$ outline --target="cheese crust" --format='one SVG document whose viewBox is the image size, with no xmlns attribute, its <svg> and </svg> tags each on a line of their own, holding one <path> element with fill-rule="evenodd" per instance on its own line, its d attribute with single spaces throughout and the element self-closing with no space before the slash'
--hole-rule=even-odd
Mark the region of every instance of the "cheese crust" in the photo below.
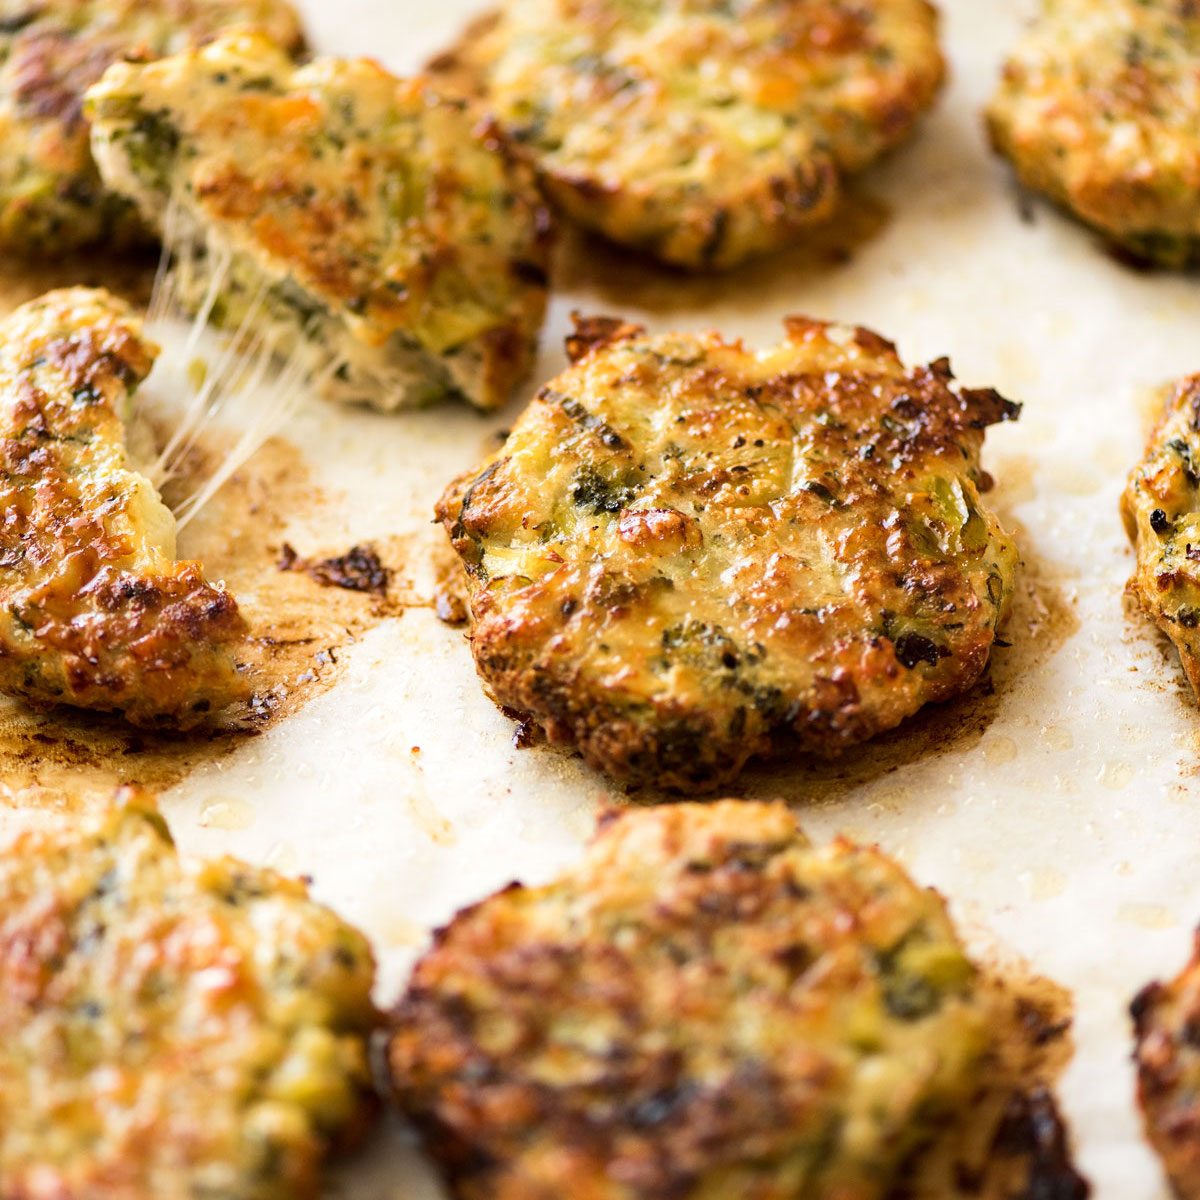
<svg viewBox="0 0 1200 1200">
<path fill-rule="evenodd" d="M 462 912 L 435 936 L 394 1016 L 389 1058 L 399 1105 L 416 1121 L 458 1200 L 630 1200 L 651 1195 L 690 1200 L 793 1200 L 800 1196 L 876 1200 L 890 1193 L 902 1165 L 951 1110 L 970 1101 L 989 1042 L 989 1005 L 938 895 L 919 888 L 883 853 L 839 840 L 822 849 L 810 845 L 783 806 L 726 801 L 709 805 L 670 805 L 611 814 L 579 865 L 545 887 L 511 887 Z"/>
<path fill-rule="evenodd" d="M 320 1161 L 329 1148 L 361 1127 L 372 1111 L 365 1039 L 375 1020 L 370 995 L 375 966 L 364 937 L 308 898 L 304 884 L 230 859 L 180 861 L 158 814 L 139 799 L 97 816 L 68 818 L 22 836 L 0 856 L 0 1151 L 1 1200 L 131 1200 L 221 1197 L 225 1200 L 286 1200 L 317 1195 Z"/>
<path fill-rule="evenodd" d="M 1200 71 L 1200 7 L 1177 0 L 1045 0 L 1040 14 L 1005 66 L 1002 82 L 988 110 L 988 121 L 994 146 L 1013 163 L 1024 185 L 1045 194 L 1136 257 L 1176 268 L 1195 261 L 1200 243 Z"/>
<path fill-rule="evenodd" d="M 887 341 L 866 330 L 789 317 L 783 345 L 759 353 L 715 336 L 653 335 L 606 318 L 583 321 L 568 345 L 575 364 L 544 387 L 497 454 L 451 484 L 436 510 L 468 571 L 473 651 L 480 674 L 498 702 L 622 782 L 685 790 L 712 789 L 730 781 L 751 757 L 782 749 L 832 754 L 900 723 L 923 705 L 964 692 L 981 677 L 1013 589 L 1018 557 L 1013 542 L 980 500 L 991 481 L 979 464 L 985 427 L 1017 416 L 1018 408 L 992 391 L 958 388 L 945 361 L 908 370 Z"/>
<path fill-rule="evenodd" d="M 199 258 L 177 281 L 185 306 L 198 310 L 215 274 L 221 279 L 214 317 L 231 328 L 249 316 L 284 353 L 309 353 L 331 396 L 393 409 L 453 396 L 488 410 L 503 404 L 530 366 L 545 309 L 550 218 L 529 169 L 514 159 L 494 127 L 465 101 L 443 99 L 422 79 L 400 80 L 369 60 L 321 59 L 299 68 L 261 37 L 232 35 L 193 51 L 145 65 L 117 64 L 88 94 L 86 109 L 93 126 L 93 150 L 108 186 L 130 197 L 153 225 L 176 224 L 175 239 Z"/>
<path fill-rule="evenodd" d="M 908 137 L 919 115 L 932 104 L 944 76 L 934 7 L 923 0 L 511 0 L 491 18 L 477 23 L 432 68 L 483 94 L 508 134 L 534 159 L 549 195 L 575 221 L 675 265 L 694 269 L 727 267 L 794 240 L 804 229 L 828 217 L 838 203 L 843 175 L 863 168 Z"/>
<path fill-rule="evenodd" d="M 1200 936 L 1194 943 L 1192 958 L 1178 976 L 1167 984 L 1152 983 L 1137 996 L 1132 1005 L 1136 1040 L 1134 1057 L 1137 1069 L 1137 1094 L 1148 1138 L 1160 1156 L 1179 1200 L 1200 1199 L 1200 1049 L 1197 1045 L 1196 1031 L 1200 1026 Z"/>
<path fill-rule="evenodd" d="M 126 446 L 126 422 L 132 415 L 133 395 L 152 367 L 158 349 L 143 337 L 141 323 L 122 302 L 102 290 L 69 289 L 48 293 L 0 321 L 0 691 L 36 702 L 118 712 L 135 725 L 187 729 L 249 693 L 234 656 L 247 631 L 233 596 L 205 579 L 200 563 L 175 560 L 175 521 L 148 479 L 135 469 Z"/>
<path fill-rule="evenodd" d="M 223 29 L 237 24 L 261 28 L 294 53 L 303 48 L 304 35 L 294 8 L 284 0 L 0 0 L 0 248 L 10 253 L 55 255 L 98 242 L 117 247 L 149 238 L 130 203 L 103 187 L 90 153 L 88 127 L 81 110 L 83 95 L 111 63 L 131 54 L 147 56 L 169 53 L 207 40 Z"/>
<path fill-rule="evenodd" d="M 1120 505 L 1126 528 L 1136 552 L 1136 568 L 1129 587 L 1147 613 L 1176 646 L 1186 675 L 1196 695 L 1200 698 L 1200 374 L 1179 380 L 1166 391 L 1163 414 L 1152 433 L 1142 462 L 1132 471 Z"/>
</svg>

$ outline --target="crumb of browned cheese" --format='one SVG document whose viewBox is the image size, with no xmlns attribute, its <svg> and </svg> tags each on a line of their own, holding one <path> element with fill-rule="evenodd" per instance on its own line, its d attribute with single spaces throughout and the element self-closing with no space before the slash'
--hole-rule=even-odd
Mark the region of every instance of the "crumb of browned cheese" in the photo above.
<svg viewBox="0 0 1200 1200">
<path fill-rule="evenodd" d="M 469 614 L 464 599 L 458 591 L 447 586 L 439 588 L 434 598 L 436 615 L 444 623 L 453 626 L 458 626 L 466 623 Z"/>
<path fill-rule="evenodd" d="M 334 587 L 381 596 L 387 595 L 392 573 L 381 561 L 375 549 L 367 544 L 355 545 L 343 555 L 321 559 L 308 559 L 301 557 L 291 545 L 285 542 L 281 548 L 278 566 L 281 571 L 302 571 L 322 587 Z"/>
<path fill-rule="evenodd" d="M 1027 1200 L 1044 1197 L 1054 1200 L 1086 1200 L 1091 1194 L 1091 1187 L 1085 1178 L 1079 1174 L 1072 1161 L 1065 1127 L 1053 1096 L 1041 1086 L 1027 1093 L 1014 1096 L 1005 1112 L 993 1144 L 996 1154 L 1023 1159 L 1026 1165 L 1027 1179 L 1025 1189 L 1018 1194 Z"/>
</svg>

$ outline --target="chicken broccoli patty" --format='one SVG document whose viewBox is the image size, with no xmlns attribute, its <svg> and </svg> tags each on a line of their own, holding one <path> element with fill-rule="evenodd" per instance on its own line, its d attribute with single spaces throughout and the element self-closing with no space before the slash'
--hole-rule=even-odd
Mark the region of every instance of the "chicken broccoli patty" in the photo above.
<svg viewBox="0 0 1200 1200">
<path fill-rule="evenodd" d="M 1136 568 L 1129 587 L 1147 613 L 1177 647 L 1182 665 L 1195 694 L 1200 698 L 1200 374 L 1180 380 L 1167 391 L 1164 414 L 1151 435 L 1143 461 L 1133 470 L 1122 498 L 1122 515 L 1136 554 Z"/>
<path fill-rule="evenodd" d="M 931 105 L 944 76 L 935 9 L 925 0 L 509 0 L 495 16 L 471 27 L 457 48 L 435 61 L 432 68 L 485 95 L 507 132 L 530 152 L 551 197 L 577 222 L 687 269 L 726 267 L 794 240 L 800 231 L 828 217 L 838 202 L 843 175 L 860 170 L 908 136 L 920 114 Z"/>
<path fill-rule="evenodd" d="M 821 849 L 808 843 L 785 806 L 727 801 L 710 805 L 677 804 L 610 815 L 580 865 L 543 888 L 510 887 L 456 916 L 416 967 L 408 993 L 395 1011 L 389 1059 L 398 1102 L 417 1123 L 459 1200 L 634 1200 L 638 1197 L 873 1200 L 889 1193 L 902 1164 L 975 1089 L 989 1041 L 989 1003 L 938 895 L 919 888 L 884 854 L 839 840 Z"/>
<path fill-rule="evenodd" d="M 1196 937 L 1191 960 L 1176 979 L 1167 984 L 1153 983 L 1143 990 L 1132 1004 L 1136 1040 L 1137 1094 L 1149 1139 L 1160 1156 L 1177 1195 L 1183 1200 L 1200 1200 L 1200 1046 L 1196 1035 L 1200 1025 L 1200 934 Z"/>
<path fill-rule="evenodd" d="M 262 37 L 232 35 L 193 51 L 145 65 L 118 64 L 88 94 L 86 109 L 93 126 L 93 150 L 107 185 L 133 199 L 151 224 L 173 227 L 168 241 L 188 251 L 174 281 L 185 306 L 197 312 L 215 287 L 217 324 L 257 323 L 282 353 L 307 354 L 331 396 L 393 410 L 453 395 L 487 410 L 503 403 L 530 365 L 545 308 L 550 221 L 531 171 L 514 158 L 493 126 L 463 101 L 442 99 L 423 79 L 399 80 L 368 60 L 323 59 L 298 69 Z"/>
<path fill-rule="evenodd" d="M 132 205 L 103 187 L 90 154 L 88 129 L 81 110 L 83 93 L 111 64 L 128 54 L 152 55 L 172 52 L 204 41 L 230 25 L 250 25 L 266 30 L 281 44 L 296 52 L 303 46 L 303 34 L 294 10 L 285 0 L 0 0 L 0 250 L 25 254 L 56 254 L 97 242 L 119 245 L 146 235 Z"/>
<path fill-rule="evenodd" d="M 189 728 L 248 692 L 234 656 L 247 631 L 231 594 L 206 580 L 198 562 L 175 561 L 175 521 L 149 480 L 132 466 L 125 438 L 134 393 L 149 372 L 157 352 L 126 305 L 102 290 L 69 289 L 46 294 L 0 321 L 0 691 L 36 702 L 119 712 L 136 725 Z"/>
<path fill-rule="evenodd" d="M 49 1198 L 283 1200 L 317 1195 L 321 1157 L 371 1116 L 371 1093 L 365 1039 L 376 1017 L 369 997 L 375 969 L 365 938 L 308 897 L 304 884 L 230 859 L 195 862 L 180 860 L 160 818 L 143 800 L 135 799 L 99 816 L 66 819 L 22 836 L 0 856 L 0 1200 Z"/>
<path fill-rule="evenodd" d="M 1044 0 L 1042 12 L 1005 67 L 1002 81 L 987 114 L 994 147 L 1012 161 L 1022 182 L 1064 206 L 1107 238 L 1141 258 L 1172 267 L 1194 261 L 1200 244 L 1200 82 L 1195 65 L 1200 57 L 1200 6 L 1175 0 Z"/>
<path fill-rule="evenodd" d="M 1013 542 L 979 500 L 992 481 L 979 466 L 985 428 L 1016 416 L 1019 408 L 990 390 L 959 389 L 945 360 L 908 370 L 889 343 L 869 331 L 790 317 L 782 346 L 756 352 L 712 334 L 649 336 L 639 328 L 600 318 L 582 321 L 567 346 L 574 365 L 543 388 L 496 455 L 450 485 L 437 511 L 467 569 L 475 663 L 495 699 L 621 782 L 690 790 L 726 784 L 750 758 L 775 748 L 832 753 L 896 725 L 926 703 L 960 694 L 982 675 L 1013 589 L 1018 557 Z"/>
</svg>

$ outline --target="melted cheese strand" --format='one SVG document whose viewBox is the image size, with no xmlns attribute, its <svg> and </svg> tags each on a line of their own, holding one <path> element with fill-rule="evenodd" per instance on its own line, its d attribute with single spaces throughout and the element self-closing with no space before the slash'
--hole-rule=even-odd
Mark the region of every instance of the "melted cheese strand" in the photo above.
<svg viewBox="0 0 1200 1200">
<path fill-rule="evenodd" d="M 261 352 L 263 338 L 255 336 L 252 323 L 259 297 L 217 358 L 215 366 L 207 370 L 203 382 L 186 406 L 182 418 L 149 474 L 158 486 L 174 475 L 204 428 L 211 424 L 215 416 L 227 403 L 234 381 L 245 376 L 244 365 Z M 185 353 L 183 359 L 186 370 L 195 359 Z"/>
<path fill-rule="evenodd" d="M 254 421 L 246 427 L 213 473 L 198 490 L 177 506 L 177 529 L 182 531 L 237 470 L 244 465 L 267 439 L 296 412 L 301 398 L 311 380 L 307 365 L 296 355 L 265 384 L 263 378 L 274 365 L 274 346 L 269 343 L 263 345 L 256 363 L 250 371 L 250 378 L 245 388 L 230 394 L 254 396 Z"/>
<path fill-rule="evenodd" d="M 233 259 L 232 250 L 195 234 L 178 199 L 172 197 L 162 218 L 164 243 L 148 310 L 148 325 L 161 327 L 187 320 L 190 327 L 180 350 L 177 339 L 163 337 L 168 370 L 173 366 L 180 377 L 188 377 L 195 362 L 205 365 L 205 377 L 181 411 L 172 414 L 175 428 L 146 474 L 158 489 L 179 474 L 196 446 L 224 412 L 240 410 L 247 423 L 219 460 L 185 497 L 175 504 L 178 529 L 194 519 L 217 491 L 297 410 L 306 391 L 334 376 L 342 364 L 315 354 L 305 341 L 290 348 L 274 331 L 261 329 L 268 288 L 266 279 L 253 291 L 234 331 L 221 335 L 220 348 L 210 357 L 202 352 L 202 339 L 215 324 L 214 315 L 230 275 Z M 194 317 L 190 317 L 180 297 L 193 293 L 202 285 L 204 294 Z"/>
</svg>

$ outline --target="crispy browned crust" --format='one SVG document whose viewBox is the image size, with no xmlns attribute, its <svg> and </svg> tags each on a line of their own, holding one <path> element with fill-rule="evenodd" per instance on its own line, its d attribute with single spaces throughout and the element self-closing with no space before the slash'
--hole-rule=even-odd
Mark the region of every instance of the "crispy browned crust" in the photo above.
<svg viewBox="0 0 1200 1200">
<path fill-rule="evenodd" d="M 104 189 L 90 153 L 88 126 L 81 109 L 84 92 L 99 79 L 107 67 L 129 55 L 151 56 L 206 41 L 227 25 L 259 25 L 292 54 L 304 49 L 304 34 L 294 9 L 284 0 L 37 0 L 25 5 L 8 5 L 0 19 L 0 243 L 9 254 L 60 253 L 102 240 L 111 248 L 150 238 L 130 203 Z"/>
<path fill-rule="evenodd" d="M 433 59 L 429 69 L 458 90 L 484 97 L 513 138 L 528 151 L 552 200 L 577 222 L 687 269 L 724 268 L 781 245 L 830 215 L 840 200 L 843 174 L 859 170 L 908 137 L 919 115 L 932 104 L 944 76 L 934 8 L 923 0 L 764 0 L 740 5 L 657 3 L 631 7 L 613 0 L 511 0 L 503 8 L 472 21 L 454 46 Z"/>
<path fill-rule="evenodd" d="M 332 309 L 353 305 L 355 313 L 378 326 L 379 336 L 408 329 L 442 273 L 453 269 L 457 259 L 467 257 L 471 249 L 446 242 L 415 253 L 408 245 L 393 253 L 413 260 L 399 287 L 394 264 L 377 261 L 378 231 L 363 218 L 375 180 L 365 169 L 361 179 L 342 177 L 340 193 L 317 192 L 303 174 L 306 163 L 299 153 L 291 177 L 279 171 L 265 179 L 232 164 L 205 172 L 192 188 L 199 208 L 218 224 L 244 228 L 269 260 L 288 264 Z M 511 206 L 532 234 L 525 254 L 504 264 L 509 277 L 537 284 L 530 290 L 513 289 L 512 310 L 484 338 L 480 394 L 491 408 L 508 399 L 514 385 L 527 372 L 536 342 L 529 332 L 539 329 L 545 308 L 551 237 L 551 224 L 525 167 L 510 156 L 504 139 L 493 124 L 481 118 L 472 131 L 477 142 L 509 163 L 513 172 Z M 402 82 L 365 63 L 363 73 L 378 73 L 392 85 L 398 104 L 418 108 L 439 103 L 420 81 Z M 434 203 L 449 209 L 472 181 L 456 177 L 448 163 L 434 164 L 441 173 L 431 189 Z M 432 229 L 450 223 L 450 217 L 435 211 L 426 218 Z M 244 100 L 248 114 L 265 106 L 260 94 Z M 253 129 L 249 115 L 229 122 Z M 278 108 L 299 103 L 294 95 L 284 96 Z M 259 123 L 286 120 L 286 116 L 271 113 Z"/>
<path fill-rule="evenodd" d="M 565 351 L 571 364 L 577 363 L 591 353 L 637 336 L 644 332 L 644 327 L 622 319 L 598 315 L 587 315 L 577 311 L 572 313 L 573 330 L 565 339 Z"/>
<path fill-rule="evenodd" d="M 938 897 L 919 889 L 884 855 L 840 841 L 822 850 L 809 846 L 784 806 L 727 801 L 710 805 L 670 805 L 609 815 L 580 865 L 544 888 L 511 887 L 458 914 L 419 963 L 395 1016 L 389 1059 L 396 1093 L 460 1200 L 733 1200 L 792 1200 L 800 1195 L 866 1200 L 886 1194 L 906 1156 L 927 1138 L 948 1105 L 970 1099 L 987 1042 L 988 1006 Z"/>
<path fill-rule="evenodd" d="M 1191 961 L 1171 983 L 1152 983 L 1141 991 L 1131 1005 L 1135 1036 L 1134 1056 L 1137 1069 L 1137 1096 L 1150 1142 L 1160 1156 L 1177 1195 L 1183 1200 L 1200 1199 L 1200 932 L 1194 937 Z"/>
<path fill-rule="evenodd" d="M 1200 111 L 1192 84 L 1200 39 L 1200 11 L 1195 4 L 1137 0 L 1057 0 L 1046 4 L 1005 64 L 1001 81 L 986 114 L 993 147 L 1011 161 L 1023 184 L 1046 195 L 1135 257 L 1173 268 L 1195 262 L 1200 246 Z"/>
<path fill-rule="evenodd" d="M 184 243 L 228 248 L 235 260 L 222 282 L 218 319 L 234 328 L 247 316 L 258 288 L 269 287 L 268 303 L 254 310 L 259 325 L 275 327 L 280 350 L 323 348 L 315 370 L 338 368 L 326 389 L 388 409 L 455 394 L 486 410 L 500 406 L 532 365 L 546 304 L 552 232 L 550 214 L 531 167 L 514 152 L 493 121 L 462 97 L 445 97 L 424 78 L 401 80 L 369 59 L 318 59 L 299 68 L 261 36 L 229 35 L 199 50 L 145 64 L 117 64 L 87 96 L 94 154 L 108 186 L 132 198 L 150 221 L 163 226 L 172 197 L 187 228 Z M 182 299 L 189 308 L 203 303 L 203 267 Z"/>
<path fill-rule="evenodd" d="M 1015 1190 L 1010 1186 L 1003 1193 L 1005 1200 L 1086 1200 L 1091 1194 L 1091 1185 L 1078 1171 L 1072 1156 L 1069 1133 L 1052 1091 L 1039 1083 L 1028 1091 L 1014 1094 L 1007 1106 L 993 1140 L 992 1153 L 995 1158 L 1013 1161 L 1022 1176 Z"/>
<path fill-rule="evenodd" d="M 1144 457 L 1131 473 L 1120 505 L 1126 529 L 1136 551 L 1137 566 L 1128 586 L 1148 615 L 1174 643 L 1192 690 L 1200 698 L 1200 533 L 1195 525 L 1200 518 L 1200 374 L 1180 380 L 1166 390 L 1163 414 L 1150 435 Z"/>
<path fill-rule="evenodd" d="M 125 464 L 123 415 L 132 393 L 150 371 L 157 349 L 142 338 L 140 324 L 123 304 L 104 292 L 77 289 L 51 293 L 19 309 L 0 326 L 0 690 L 33 701 L 120 712 L 133 724 L 187 728 L 247 694 L 231 652 L 246 634 L 234 597 L 206 581 L 198 563 L 176 561 L 147 543 L 146 515 L 166 516 L 148 483 Z"/>
<path fill-rule="evenodd" d="M 635 325 L 596 317 L 581 321 L 568 347 L 574 366 L 543 388 L 496 456 L 453 482 L 436 509 L 470 575 L 473 654 L 494 699 L 622 782 L 681 789 L 714 788 L 732 779 L 751 757 L 787 747 L 830 754 L 892 727 L 928 702 L 947 699 L 970 687 L 984 671 L 1012 587 L 1016 550 L 977 498 L 991 483 L 978 465 L 985 427 L 1016 416 L 1017 407 L 990 390 L 959 389 L 945 361 L 906 370 L 890 344 L 876 334 L 791 317 L 783 347 L 759 357 L 715 337 L 648 337 Z"/>
</svg>

